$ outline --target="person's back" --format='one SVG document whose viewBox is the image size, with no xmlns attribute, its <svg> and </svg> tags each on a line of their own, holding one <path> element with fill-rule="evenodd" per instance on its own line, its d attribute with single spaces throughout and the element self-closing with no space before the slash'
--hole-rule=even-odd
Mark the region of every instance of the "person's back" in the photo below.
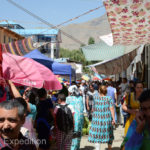
<svg viewBox="0 0 150 150">
<path fill-rule="evenodd" d="M 52 115 L 53 111 L 53 105 L 51 101 L 49 100 L 51 99 L 46 99 L 47 95 L 47 94 L 46 90 L 42 88 L 38 90 L 39 102 L 37 106 L 37 112 L 36 123 L 36 127 L 38 135 L 38 139 L 41 140 L 45 139 L 45 143 L 41 143 L 39 144 L 39 148 L 42 150 L 46 150 L 50 148 L 50 143 L 49 139 L 50 133 L 51 123 L 53 119 L 53 113 Z"/>
<path fill-rule="evenodd" d="M 110 149 L 113 139 L 114 139 L 113 132 L 113 128 L 112 124 L 116 123 L 115 122 L 114 113 L 113 102 L 110 96 L 106 96 L 107 90 L 106 86 L 104 85 L 103 84 L 100 88 L 100 93 L 97 93 L 94 97 L 94 108 L 93 115 L 92 119 L 91 126 L 89 133 L 88 141 L 95 144 L 96 149 L 100 148 L 99 142 L 100 143 L 108 143 Z M 112 119 L 113 117 L 113 121 Z"/>
<path fill-rule="evenodd" d="M 107 90 L 107 96 L 110 96 L 112 98 L 114 105 L 115 117 L 115 121 L 117 124 L 117 114 L 116 109 L 117 97 L 117 93 L 116 88 L 113 87 L 113 82 L 108 82 L 109 87 L 108 85 Z"/>
<path fill-rule="evenodd" d="M 98 92 L 99 87 L 97 82 L 96 82 L 92 85 L 94 86 L 94 90 L 97 90 Z"/>
<path fill-rule="evenodd" d="M 114 104 L 110 102 L 112 102 L 112 98 L 109 96 L 103 96 L 99 97 L 98 93 L 93 97 L 95 97 L 94 100 L 95 105 L 94 106 L 94 110 L 98 110 L 97 113 L 102 116 L 105 114 L 103 113 L 107 113 L 111 115 L 110 112 L 111 114 L 110 109 L 108 109 L 110 104 L 111 105 Z"/>
<path fill-rule="evenodd" d="M 58 105 L 55 107 L 54 112 L 56 123 L 55 121 L 56 125 L 55 123 L 56 131 L 56 135 L 57 149 L 60 150 L 70 150 L 71 146 L 72 139 L 73 133 L 73 118 L 74 110 L 72 106 L 71 105 L 67 105 L 66 102 L 66 98 L 64 94 L 59 94 L 58 97 Z"/>
<path fill-rule="evenodd" d="M 50 108 L 53 108 L 53 105 L 50 99 L 46 99 L 42 101 L 39 101 L 38 105 L 37 106 L 37 114 L 36 118 L 39 119 L 37 118 L 42 118 L 46 120 L 48 122 L 50 122 L 52 118 L 50 118 L 51 114 L 50 112 Z"/>
<path fill-rule="evenodd" d="M 110 96 L 113 100 L 115 103 L 115 97 L 116 89 L 110 86 L 108 86 L 107 91 L 107 96 Z"/>
</svg>

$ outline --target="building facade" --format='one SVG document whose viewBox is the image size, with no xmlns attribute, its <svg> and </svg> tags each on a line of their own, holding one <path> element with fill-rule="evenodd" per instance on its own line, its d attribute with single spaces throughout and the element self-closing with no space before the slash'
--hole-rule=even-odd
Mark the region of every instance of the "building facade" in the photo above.
<svg viewBox="0 0 150 150">
<path fill-rule="evenodd" d="M 24 37 L 18 34 L 17 33 L 10 30 L 6 28 L 0 26 L 0 43 L 8 43 L 14 41 L 23 39 Z"/>
<path fill-rule="evenodd" d="M 2 21 L 1 23 L 0 21 L 0 26 L 7 28 L 14 32 L 23 36 L 26 37 L 34 36 L 34 39 L 38 42 L 45 44 L 39 48 L 40 51 L 49 57 L 53 59 L 59 57 L 59 53 L 60 45 L 59 43 L 61 42 L 61 34 L 59 30 L 57 29 L 26 29 L 20 25 L 14 22 L 10 21 Z"/>
</svg>

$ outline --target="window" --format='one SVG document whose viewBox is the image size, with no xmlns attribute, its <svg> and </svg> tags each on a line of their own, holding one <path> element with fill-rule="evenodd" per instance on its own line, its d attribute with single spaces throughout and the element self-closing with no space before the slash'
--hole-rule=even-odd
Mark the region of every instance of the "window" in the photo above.
<svg viewBox="0 0 150 150">
<path fill-rule="evenodd" d="M 51 41 L 51 37 L 50 36 L 38 35 L 38 42 L 50 42 Z"/>
</svg>

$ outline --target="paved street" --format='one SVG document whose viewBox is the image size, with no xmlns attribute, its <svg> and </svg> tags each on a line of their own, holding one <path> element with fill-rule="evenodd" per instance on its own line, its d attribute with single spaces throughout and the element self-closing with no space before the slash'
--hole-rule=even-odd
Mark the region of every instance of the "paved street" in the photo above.
<svg viewBox="0 0 150 150">
<path fill-rule="evenodd" d="M 114 129 L 114 133 L 115 139 L 113 143 L 112 149 L 115 150 L 119 150 L 120 149 L 120 145 L 121 145 L 124 133 L 124 128 L 123 130 L 122 126 L 119 126 L 115 131 Z M 87 140 L 88 136 L 86 136 L 82 137 L 82 138 L 80 146 L 80 150 L 95 150 L 94 145 L 93 143 L 89 143 Z M 101 150 L 103 150 L 107 149 L 107 144 L 102 144 L 101 146 Z"/>
</svg>

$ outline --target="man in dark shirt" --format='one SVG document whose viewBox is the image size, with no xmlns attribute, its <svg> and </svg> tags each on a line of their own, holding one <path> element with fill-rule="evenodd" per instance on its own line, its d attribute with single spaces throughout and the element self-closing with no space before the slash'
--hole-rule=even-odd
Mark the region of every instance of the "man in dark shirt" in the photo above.
<svg viewBox="0 0 150 150">
<path fill-rule="evenodd" d="M 14 99 L 15 100 L 4 101 L 0 103 L 0 150 L 36 150 L 36 148 L 32 141 L 26 138 L 20 133 L 20 129 L 23 124 L 24 124 L 25 120 L 25 116 L 26 112 L 25 108 L 22 103 L 21 104 L 18 100 Z"/>
<path fill-rule="evenodd" d="M 53 118 L 53 105 L 50 99 L 45 99 L 47 98 L 47 94 L 46 90 L 42 88 L 43 89 L 39 89 L 38 92 L 39 102 L 37 106 L 37 115 L 36 119 L 37 127 L 36 127 L 38 135 L 38 139 L 40 140 L 44 140 L 47 142 L 45 143 L 39 144 L 39 146 L 40 150 L 48 150 L 50 147 L 49 137 L 50 135 L 50 130 L 53 120 L 54 116 Z"/>
</svg>

